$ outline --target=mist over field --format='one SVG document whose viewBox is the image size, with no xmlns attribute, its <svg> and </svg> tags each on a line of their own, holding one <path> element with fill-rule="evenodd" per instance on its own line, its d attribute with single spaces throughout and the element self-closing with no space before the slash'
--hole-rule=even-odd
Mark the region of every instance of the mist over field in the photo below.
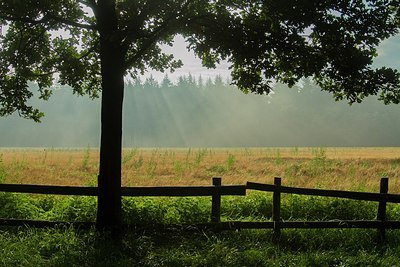
<svg viewBox="0 0 400 267">
<path fill-rule="evenodd" d="M 168 78 L 159 83 L 154 79 L 148 77 L 145 81 L 127 84 L 125 92 L 123 143 L 124 147 L 248 147 L 271 146 L 400 146 L 400 110 L 398 105 L 385 105 L 373 97 L 366 99 L 363 103 L 350 106 L 344 101 L 336 103 L 329 93 L 324 92 L 307 80 L 298 86 L 290 89 L 282 85 L 276 85 L 274 93 L 269 96 L 245 94 L 223 81 L 221 77 L 199 81 L 199 77 L 180 76 L 176 83 L 172 83 Z M 68 87 L 57 88 L 49 101 L 33 100 L 32 104 L 44 112 L 45 116 L 40 124 L 20 118 L 17 114 L 0 119 L 0 147 L 97 147 L 99 143 L 100 123 L 100 101 L 74 95 Z"/>
</svg>

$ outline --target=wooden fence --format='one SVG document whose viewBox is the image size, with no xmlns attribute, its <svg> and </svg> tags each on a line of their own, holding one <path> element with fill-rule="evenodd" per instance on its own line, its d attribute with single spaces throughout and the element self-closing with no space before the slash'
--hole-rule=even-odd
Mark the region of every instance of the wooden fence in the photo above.
<svg viewBox="0 0 400 267">
<path fill-rule="evenodd" d="M 386 214 L 386 204 L 389 202 L 396 203 L 400 203 L 400 195 L 396 194 L 388 194 L 388 178 L 381 178 L 380 185 L 380 192 L 378 193 L 333 190 L 313 189 L 282 186 L 280 177 L 275 177 L 273 185 L 248 182 L 246 186 L 247 189 L 259 190 L 262 191 L 273 192 L 273 200 L 272 217 L 274 233 L 275 238 L 279 238 L 281 229 L 284 228 L 314 228 L 318 229 L 325 228 L 378 228 L 380 240 L 385 238 L 385 229 L 400 229 L 400 221 L 388 221 Z M 367 220 L 346 220 L 324 221 L 282 221 L 280 216 L 281 204 L 281 193 L 291 194 L 306 195 L 320 196 L 351 199 L 367 201 L 374 201 L 379 203 L 377 213 L 376 220 L 369 221 Z"/>
<path fill-rule="evenodd" d="M 274 180 L 274 184 L 265 184 L 249 182 L 245 185 L 222 185 L 220 177 L 212 178 L 213 186 L 181 186 L 159 187 L 122 187 L 122 196 L 132 197 L 139 196 L 151 196 L 158 197 L 162 196 L 181 197 L 212 196 L 211 223 L 202 223 L 190 226 L 197 228 L 212 228 L 217 230 L 240 229 L 263 229 L 268 228 L 274 230 L 274 238 L 279 239 L 282 228 L 374 228 L 378 229 L 379 237 L 385 239 L 385 229 L 400 229 L 400 221 L 388 221 L 386 214 L 386 204 L 389 202 L 396 203 L 400 203 L 400 194 L 388 194 L 388 178 L 381 178 L 379 193 L 315 189 L 290 187 L 281 185 L 281 178 L 277 176 Z M 378 202 L 378 207 L 376 220 L 348 220 L 320 221 L 283 221 L 280 214 L 281 208 L 281 194 L 291 194 L 320 196 Z M 221 196 L 233 195 L 240 196 L 246 196 L 246 190 L 257 190 L 273 193 L 272 217 L 272 221 L 260 222 L 245 222 L 241 221 L 225 222 L 220 221 Z M 47 194 L 87 196 L 97 196 L 97 187 L 90 187 L 51 186 L 33 185 L 11 184 L 0 184 L 0 192 Z M 64 222 L 57 222 L 24 220 L 6 219 L 4 218 L 0 220 L 0 225 L 29 225 L 39 227 L 50 227 Z M 93 226 L 93 222 L 72 223 L 81 227 Z"/>
<path fill-rule="evenodd" d="M 211 223 L 216 223 L 220 222 L 220 218 L 221 196 L 242 196 L 246 195 L 246 185 L 222 185 L 220 177 L 214 177 L 212 180 L 213 186 L 174 186 L 152 187 L 122 187 L 121 191 L 121 195 L 127 197 L 159 197 L 163 196 L 174 197 L 187 197 L 212 196 Z M 97 196 L 98 192 L 97 187 L 56 186 L 40 185 L 14 184 L 0 184 L 0 192 L 23 193 L 41 194 L 62 195 L 89 196 Z M 16 219 L 0 218 L 0 225 L 7 225 L 11 226 L 27 225 L 37 227 L 50 227 L 62 223 L 68 224 L 68 222 L 56 222 L 32 220 L 20 220 Z M 95 224 L 92 222 L 74 222 L 73 224 L 83 228 L 91 227 Z"/>
</svg>

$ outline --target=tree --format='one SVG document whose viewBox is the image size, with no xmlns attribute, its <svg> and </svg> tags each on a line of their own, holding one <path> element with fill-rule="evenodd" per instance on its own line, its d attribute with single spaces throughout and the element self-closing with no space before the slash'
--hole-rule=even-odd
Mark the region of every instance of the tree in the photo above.
<svg viewBox="0 0 400 267">
<path fill-rule="evenodd" d="M 183 64 L 161 51 L 160 44 L 172 45 L 174 35 L 180 34 L 184 36 L 190 49 L 201 59 L 204 66 L 212 68 L 223 59 L 231 64 L 233 82 L 243 91 L 265 94 L 270 92 L 270 83 L 277 81 L 293 86 L 301 77 L 311 77 L 325 90 L 332 92 L 336 99 L 346 99 L 350 102 L 361 101 L 366 95 L 379 94 L 386 103 L 398 103 L 400 99 L 400 76 L 398 71 L 388 68 L 372 69 L 371 65 L 376 54 L 376 48 L 382 40 L 399 32 L 399 0 L 312 1 L 210 0 L 146 0 L 3 0 L 0 4 L 0 21 L 9 28 L 1 39 L 0 58 L 0 115 L 4 116 L 16 112 L 23 117 L 39 121 L 43 113 L 28 104 L 28 100 L 33 94 L 28 87 L 28 81 L 36 82 L 41 98 L 48 99 L 54 82 L 71 86 L 76 94 L 86 94 L 96 98 L 101 91 L 101 134 L 97 228 L 118 229 L 121 224 L 121 167 L 122 104 L 124 91 L 124 77 L 129 74 L 134 78 L 148 69 L 163 71 L 167 69 L 174 70 Z"/>
</svg>

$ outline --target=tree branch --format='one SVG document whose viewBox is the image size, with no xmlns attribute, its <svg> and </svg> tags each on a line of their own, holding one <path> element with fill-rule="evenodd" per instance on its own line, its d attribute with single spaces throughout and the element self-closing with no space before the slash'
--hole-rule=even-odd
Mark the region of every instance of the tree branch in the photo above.
<svg viewBox="0 0 400 267">
<path fill-rule="evenodd" d="M 49 22 L 53 20 L 60 23 L 80 28 L 95 30 L 93 29 L 97 29 L 97 25 L 79 23 L 68 19 L 56 16 L 50 13 L 46 13 L 41 19 L 37 20 L 25 17 L 17 17 L 1 14 L 0 15 L 0 19 L 11 21 L 16 21 L 21 22 L 28 23 L 32 25 L 35 25 L 43 23 Z"/>
<path fill-rule="evenodd" d="M 136 53 L 134 56 L 126 60 L 125 65 L 125 69 L 129 68 L 129 66 L 139 59 L 161 36 L 161 35 L 165 33 L 169 30 L 169 26 L 171 22 L 175 17 L 176 20 L 176 14 L 172 13 L 164 22 L 163 24 L 162 24 L 152 32 L 140 49 Z M 186 1 L 183 5 L 181 9 L 181 12 L 179 12 L 179 16 L 181 16 L 187 9 L 191 1 Z M 129 47 L 129 44 L 125 45 Z"/>
<path fill-rule="evenodd" d="M 48 21 L 48 17 L 44 16 L 40 19 L 38 20 L 34 20 L 29 18 L 23 17 L 15 17 L 2 14 L 0 14 L 0 19 L 2 19 L 8 21 L 15 21 L 28 23 L 34 25 L 46 22 Z"/>
<path fill-rule="evenodd" d="M 96 42 L 93 46 L 88 49 L 84 54 L 79 57 L 79 60 L 81 60 L 88 56 L 98 48 L 99 42 Z"/>
<path fill-rule="evenodd" d="M 158 38 L 160 36 L 157 36 L 153 35 L 152 38 L 148 39 L 146 43 L 142 46 L 140 50 L 136 52 L 134 56 L 126 60 L 124 69 L 128 69 L 129 67 L 129 66 L 139 59 L 144 53 L 145 51 L 151 47 Z"/>
<path fill-rule="evenodd" d="M 58 22 L 71 26 L 80 28 L 93 30 L 97 29 L 97 25 L 88 24 L 84 24 L 80 23 L 64 18 L 56 16 L 52 14 L 49 14 L 50 19 L 52 19 Z"/>
<path fill-rule="evenodd" d="M 164 24 L 160 25 L 157 29 L 153 31 L 151 35 L 147 39 L 139 50 L 140 51 L 137 51 L 135 55 L 129 59 L 126 60 L 125 65 L 125 69 L 126 69 L 143 55 L 161 36 L 161 35 L 167 31 L 169 22 L 171 20 L 167 20 Z"/>
</svg>

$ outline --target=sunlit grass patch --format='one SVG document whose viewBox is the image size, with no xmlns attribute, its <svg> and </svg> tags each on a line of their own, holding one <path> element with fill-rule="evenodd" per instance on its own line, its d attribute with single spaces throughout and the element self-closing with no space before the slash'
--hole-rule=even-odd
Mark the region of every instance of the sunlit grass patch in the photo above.
<svg viewBox="0 0 400 267">
<path fill-rule="evenodd" d="M 400 160 L 400 148 L 303 148 L 295 147 L 293 148 L 271 148 L 225 149 L 128 149 L 123 151 L 122 172 L 122 181 L 124 185 L 135 186 L 192 185 L 211 185 L 211 177 L 218 176 L 223 177 L 222 184 L 243 184 L 249 181 L 265 183 L 271 183 L 276 175 L 283 178 L 283 185 L 302 187 L 336 189 L 371 191 L 377 192 L 380 178 L 384 176 L 390 177 L 389 192 L 395 193 L 400 191 Z M 98 149 L 87 148 L 82 150 L 61 150 L 55 149 L 17 150 L 1 149 L 2 161 L 0 175 L 5 183 L 17 183 L 63 185 L 95 185 L 95 178 L 98 173 Z"/>
</svg>

